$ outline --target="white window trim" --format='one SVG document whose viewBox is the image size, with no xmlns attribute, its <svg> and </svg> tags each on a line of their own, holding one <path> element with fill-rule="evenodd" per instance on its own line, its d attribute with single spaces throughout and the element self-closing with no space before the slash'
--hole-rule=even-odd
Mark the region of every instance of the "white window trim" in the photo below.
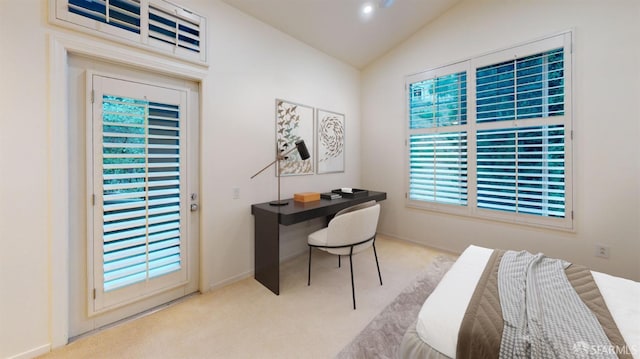
<svg viewBox="0 0 640 359">
<path fill-rule="evenodd" d="M 404 160 L 405 164 L 405 206 L 409 207 L 480 219 L 566 231 L 574 232 L 573 181 L 573 117 L 572 104 L 573 30 L 567 30 L 504 49 L 494 51 L 457 62 L 407 76 L 405 80 L 405 142 Z M 535 125 L 531 125 L 529 120 L 512 120 L 518 127 L 537 126 L 541 124 L 564 124 L 565 138 L 565 218 L 548 217 L 478 208 L 477 205 L 476 132 L 479 126 L 483 129 L 506 127 L 505 122 L 476 124 L 476 68 L 550 50 L 558 47 L 564 47 L 565 53 L 564 69 L 565 87 L 564 91 L 565 101 L 564 116 L 549 117 L 535 120 Z M 467 70 L 467 125 L 430 128 L 427 132 L 432 133 L 452 132 L 467 130 L 467 159 L 468 163 L 467 180 L 467 206 L 414 200 L 409 198 L 410 184 L 410 152 L 409 141 L 410 135 L 421 131 L 411 130 L 408 125 L 409 113 L 409 92 L 410 84 L 432 78 Z"/>
<path fill-rule="evenodd" d="M 141 0 L 140 29 L 140 34 L 135 33 L 72 13 L 67 10 L 68 0 L 49 0 L 49 22 L 52 24 L 104 39 L 163 55 L 201 65 L 208 66 L 207 33 L 206 18 L 181 6 L 165 0 Z M 178 16 L 199 23 L 200 29 L 200 52 L 196 53 L 165 44 L 149 37 L 148 24 L 149 4 L 168 13 L 174 13 Z"/>
</svg>

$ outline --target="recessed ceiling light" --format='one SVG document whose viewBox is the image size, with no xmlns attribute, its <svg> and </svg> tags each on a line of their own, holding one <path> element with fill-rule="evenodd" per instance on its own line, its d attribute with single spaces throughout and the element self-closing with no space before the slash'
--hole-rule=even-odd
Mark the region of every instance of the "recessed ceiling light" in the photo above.
<svg viewBox="0 0 640 359">
<path fill-rule="evenodd" d="M 369 14 L 373 12 L 373 6 L 371 4 L 367 4 L 363 6 L 362 11 L 363 14 Z"/>
</svg>

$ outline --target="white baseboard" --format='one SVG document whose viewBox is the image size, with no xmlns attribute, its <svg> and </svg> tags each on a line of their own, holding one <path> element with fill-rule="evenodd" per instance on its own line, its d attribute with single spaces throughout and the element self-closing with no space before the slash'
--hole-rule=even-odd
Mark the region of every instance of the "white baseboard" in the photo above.
<svg viewBox="0 0 640 359">
<path fill-rule="evenodd" d="M 8 357 L 8 359 L 30 359 L 50 352 L 51 350 L 51 346 L 50 344 L 46 344 L 40 346 L 21 353 L 11 356 Z"/>
<path fill-rule="evenodd" d="M 209 288 L 205 291 L 208 292 L 217 289 L 221 288 L 228 285 L 252 276 L 253 276 L 255 271 L 251 270 L 228 278 L 218 282 L 212 282 L 209 284 Z"/>
<path fill-rule="evenodd" d="M 448 248 L 444 248 L 439 246 L 435 246 L 418 241 L 393 234 L 387 232 L 379 231 L 378 230 L 378 234 L 403 241 L 408 242 L 425 247 L 427 247 L 440 251 L 452 254 L 459 255 L 461 254 L 461 252 L 457 252 L 452 250 Z"/>
<path fill-rule="evenodd" d="M 208 292 L 213 290 L 218 289 L 249 277 L 253 277 L 255 273 L 254 270 L 251 270 L 246 272 L 233 276 L 221 281 L 217 282 L 211 282 L 205 292 Z M 282 263 L 299 256 L 307 252 L 306 248 L 304 251 L 301 251 L 290 254 L 280 259 L 280 263 Z"/>
</svg>

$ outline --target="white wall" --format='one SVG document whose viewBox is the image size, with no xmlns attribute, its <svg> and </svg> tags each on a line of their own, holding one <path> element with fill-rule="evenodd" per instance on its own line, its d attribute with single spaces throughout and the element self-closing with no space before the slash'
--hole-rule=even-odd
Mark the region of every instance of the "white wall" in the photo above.
<svg viewBox="0 0 640 359">
<path fill-rule="evenodd" d="M 48 261 L 49 240 L 47 170 L 48 166 L 47 155 L 47 41 L 42 28 L 45 8 L 42 1 L 13 1 L 1 0 L 0 5 L 0 117 L 0 359 L 36 349 L 48 343 L 49 302 Z M 19 33 L 25 30 L 31 33 L 27 34 Z M 30 28 L 39 29 L 33 33 Z"/>
<path fill-rule="evenodd" d="M 202 254 L 203 258 L 202 279 L 205 286 L 215 286 L 251 273 L 253 269 L 253 219 L 250 213 L 250 204 L 272 200 L 277 196 L 277 183 L 274 170 L 266 171 L 251 181 L 251 176 L 273 159 L 275 135 L 275 99 L 279 98 L 319 108 L 327 109 L 346 114 L 346 173 L 285 177 L 281 179 L 282 198 L 291 198 L 296 191 L 326 191 L 332 188 L 359 185 L 360 171 L 358 164 L 360 160 L 360 73 L 355 69 L 299 42 L 288 36 L 224 4 L 202 0 L 184 2 L 187 7 L 211 10 L 206 15 L 210 27 L 208 43 L 213 46 L 211 53 L 211 66 L 204 91 L 203 106 L 208 115 L 201 123 L 202 173 Z M 286 232 L 283 255 L 287 256 L 307 247 L 303 240 L 301 248 L 290 242 Z M 240 200 L 233 200 L 233 190 L 240 187 Z M 285 232 L 298 230 L 285 228 Z"/>
<path fill-rule="evenodd" d="M 253 221 L 249 204 L 271 200 L 276 197 L 276 180 L 273 169 L 250 181 L 249 177 L 272 159 L 275 139 L 275 99 L 280 98 L 346 114 L 347 168 L 345 173 L 282 178 L 283 197 L 302 191 L 321 191 L 343 186 L 360 186 L 360 75 L 358 71 L 216 0 L 182 0 L 182 4 L 207 17 L 210 64 L 201 94 L 204 117 L 201 124 L 201 289 L 206 290 L 252 274 L 253 268 Z M 52 280 L 52 273 L 57 273 L 59 263 L 49 255 L 62 249 L 50 247 L 68 240 L 61 237 L 60 223 L 52 223 L 52 217 L 73 227 L 76 219 L 54 211 L 60 204 L 49 200 L 60 196 L 56 184 L 67 177 L 68 157 L 48 159 L 48 154 L 68 151 L 59 140 L 49 138 L 50 126 L 66 125 L 51 117 L 48 83 L 48 69 L 55 55 L 48 47 L 50 36 L 69 36 L 91 38 L 54 27 L 47 23 L 48 0 L 0 0 L 0 103 L 2 107 L 0 126 L 0 357 L 29 357 L 48 351 L 50 344 L 67 333 L 61 333 L 60 316 L 66 311 L 65 304 L 56 302 L 67 295 L 60 290 L 66 286 Z M 289 256 L 303 249 L 294 237 L 310 230 L 310 226 L 287 229 L 284 237 L 283 255 Z M 240 188 L 240 199 L 233 199 L 234 187 Z"/>
<path fill-rule="evenodd" d="M 380 226 L 381 232 L 428 245 L 459 252 L 470 244 L 509 249 L 526 249 L 564 258 L 612 274 L 640 280 L 640 109 L 639 105 L 640 93 L 640 3 L 636 0 L 543 0 L 468 0 L 459 4 L 363 71 L 362 100 L 362 186 L 388 191 Z M 575 139 L 574 151 L 575 232 L 571 233 L 498 223 L 407 208 L 404 202 L 405 183 L 404 144 L 406 120 L 404 86 L 405 76 L 495 50 L 504 48 L 571 28 L 575 29 L 573 102 Z M 594 258 L 594 246 L 597 242 L 610 246 L 610 259 Z"/>
</svg>

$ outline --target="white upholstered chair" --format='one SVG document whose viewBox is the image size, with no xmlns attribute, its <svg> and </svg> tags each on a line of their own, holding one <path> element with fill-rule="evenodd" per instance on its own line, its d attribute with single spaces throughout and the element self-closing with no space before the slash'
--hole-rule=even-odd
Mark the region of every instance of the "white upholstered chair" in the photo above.
<svg viewBox="0 0 640 359">
<path fill-rule="evenodd" d="M 374 255 L 376 262 L 380 283 L 382 286 L 382 281 L 375 246 L 375 239 L 377 226 L 380 210 L 380 205 L 373 201 L 350 207 L 337 213 L 335 217 L 331 219 L 327 227 L 312 233 L 308 236 L 309 254 L 308 285 L 310 285 L 311 271 L 311 259 L 312 249 L 316 248 L 338 256 L 340 267 L 340 256 L 345 255 L 349 255 L 353 304 L 353 308 L 356 309 L 352 256 L 373 246 Z"/>
</svg>

